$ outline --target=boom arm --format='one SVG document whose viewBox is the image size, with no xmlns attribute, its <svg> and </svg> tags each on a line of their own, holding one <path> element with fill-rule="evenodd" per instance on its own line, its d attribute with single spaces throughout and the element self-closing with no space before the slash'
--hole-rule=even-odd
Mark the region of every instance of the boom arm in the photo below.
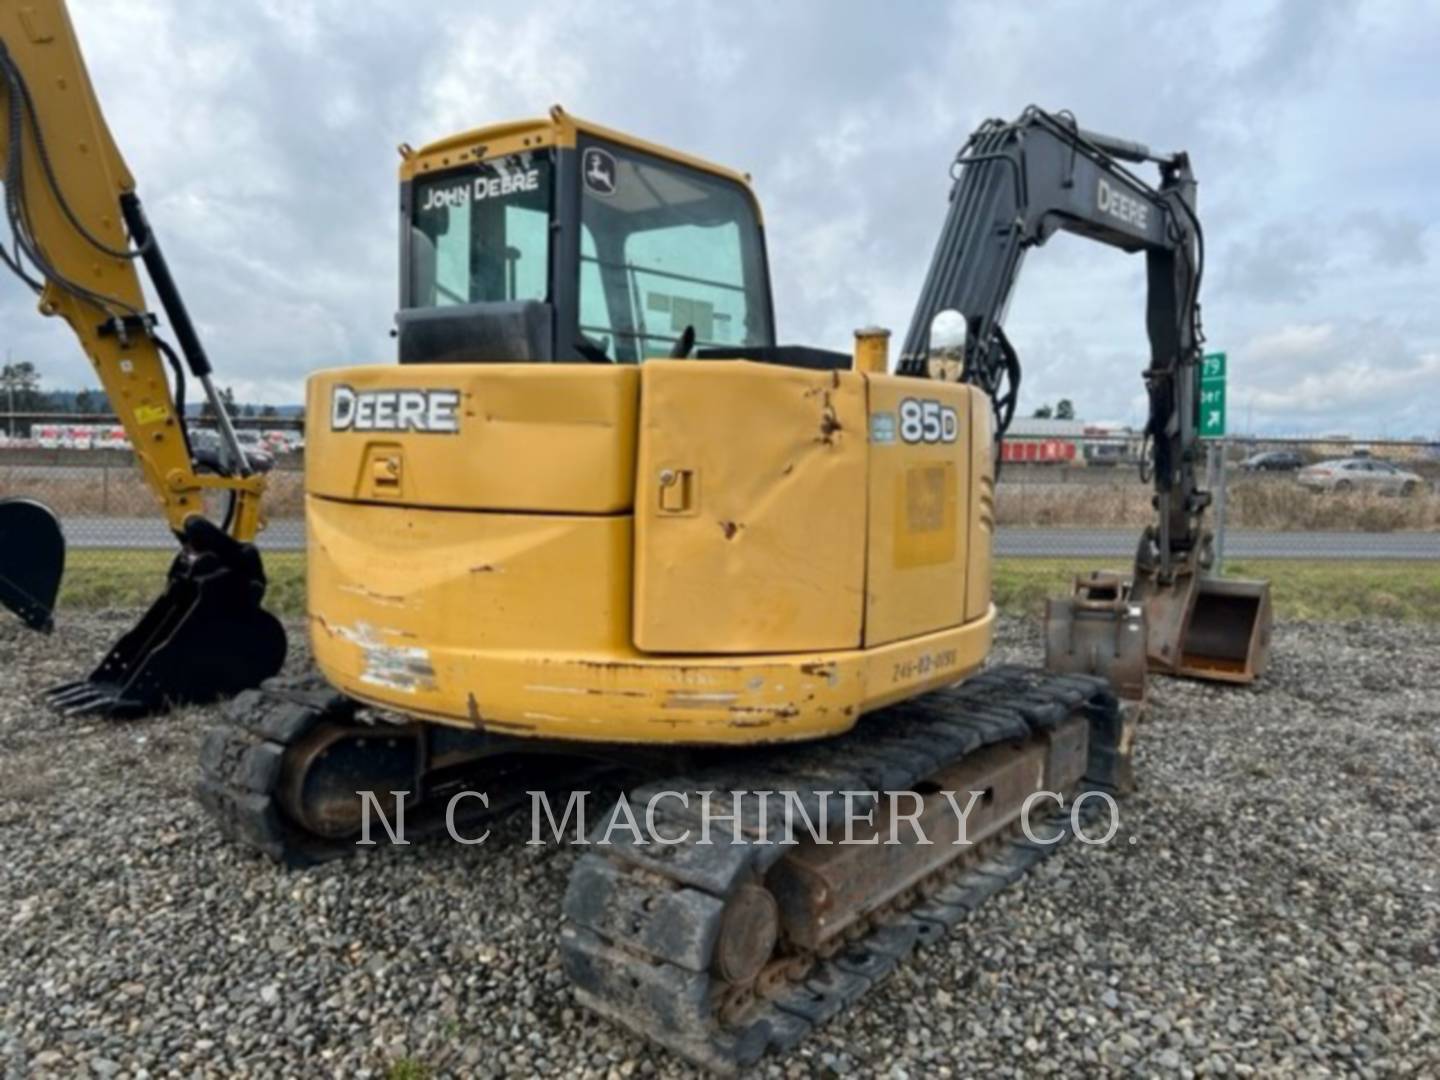
<svg viewBox="0 0 1440 1080">
<path fill-rule="evenodd" d="M 283 626 L 261 606 L 267 582 L 253 539 L 261 525 L 262 476 L 251 475 L 223 404 L 214 391 L 209 365 L 95 97 L 63 0 L 0 0 L 0 154 L 11 249 L 0 248 L 0 261 L 38 294 L 41 313 L 63 317 L 80 341 L 134 447 L 137 461 L 183 547 L 170 568 L 165 591 L 86 679 L 52 689 L 48 700 L 62 712 L 130 716 L 163 709 L 177 702 L 208 702 L 253 687 L 278 672 L 287 650 Z M 36 628 L 48 629 L 63 562 L 63 538 L 52 514 L 38 503 L 0 500 L 0 601 Z M 185 372 L 179 356 L 157 336 L 158 319 L 146 309 L 135 261 L 143 261 L 190 369 L 214 407 L 222 438 L 221 475 L 197 475 L 184 423 Z M 224 492 L 230 499 L 222 526 L 205 517 L 205 492 Z M 173 369 L 175 391 L 167 380 L 166 363 Z"/>
<path fill-rule="evenodd" d="M 1159 524 L 1148 529 L 1138 561 L 1153 563 L 1161 581 L 1169 581 L 1183 564 L 1192 566 L 1202 547 L 1201 517 L 1211 498 L 1197 487 L 1195 371 L 1202 343 L 1198 299 L 1204 244 L 1195 208 L 1195 183 L 1186 154 L 1156 155 L 1142 145 L 1082 131 L 1068 114 L 1050 114 L 1032 106 L 1016 122 L 987 121 L 971 137 L 957 157 L 949 210 L 901 355 L 900 372 L 922 375 L 929 352 L 931 324 L 937 314 L 951 308 L 965 317 L 964 380 L 983 386 L 995 401 L 1000 434 L 1013 418 L 1020 377 L 1019 362 L 1001 327 L 1025 253 L 1061 229 L 1146 257 L 1148 287 L 1147 324 L 1152 359 L 1144 375 L 1150 402 L 1147 430 L 1152 446 Z M 1160 186 L 1150 186 L 1120 162 L 1159 164 Z"/>
<path fill-rule="evenodd" d="M 110 133 L 93 89 L 63 0 L 28 0 L 0 4 L 0 160 L 3 164 L 6 216 L 12 235 L 11 251 L 0 250 L 0 260 L 38 294 L 41 313 L 63 317 L 79 340 L 135 450 L 139 466 L 177 535 L 186 535 L 188 522 L 203 515 L 205 489 L 220 489 L 232 497 L 225 530 L 236 540 L 251 541 L 260 527 L 261 477 L 251 476 L 210 377 L 210 367 L 134 190 L 135 183 Z M 183 351 L 186 364 L 212 402 L 234 476 L 196 475 L 183 415 L 184 375 L 174 351 L 156 335 L 157 318 L 147 311 L 135 261 L 143 260 Z M 177 383 L 173 396 L 165 369 L 168 359 Z"/>
</svg>

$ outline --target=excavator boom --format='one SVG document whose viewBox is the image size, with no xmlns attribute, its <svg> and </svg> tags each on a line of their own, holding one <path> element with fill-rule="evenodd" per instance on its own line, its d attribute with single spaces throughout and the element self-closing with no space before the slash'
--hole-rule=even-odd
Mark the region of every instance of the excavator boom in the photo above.
<svg viewBox="0 0 1440 1080">
<path fill-rule="evenodd" d="M 285 648 L 281 626 L 259 606 L 266 582 L 252 543 L 261 526 L 262 478 L 250 473 L 211 379 L 209 365 L 94 92 L 63 0 L 0 4 L 0 152 L 10 242 L 0 253 L 6 268 L 37 294 L 40 313 L 62 318 L 78 338 L 135 450 L 137 464 L 182 546 L 163 595 L 89 678 L 57 689 L 52 701 L 66 712 L 140 713 L 183 700 L 208 700 L 251 686 L 278 670 Z M 48 629 L 63 564 L 63 540 L 52 514 L 32 501 L 0 502 L 0 601 L 36 628 Z M 202 475 L 195 467 L 185 425 L 186 370 L 200 385 L 219 419 L 227 475 Z M 148 309 L 136 264 L 143 262 L 181 347 L 183 358 L 158 335 L 160 318 Z M 207 493 L 227 501 L 224 521 L 217 525 L 205 516 Z M 223 634 L 229 643 L 218 660 L 203 654 L 202 645 Z"/>
<path fill-rule="evenodd" d="M 1144 253 L 1147 267 L 1146 325 L 1152 352 L 1144 377 L 1149 399 L 1147 435 L 1156 519 L 1141 536 L 1131 579 L 1122 589 L 1146 609 L 1149 665 L 1156 670 L 1228 681 L 1250 681 L 1263 670 L 1268 650 L 1269 600 L 1267 584 L 1211 578 L 1211 537 L 1203 521 L 1212 496 L 1199 485 L 1198 372 L 1203 341 L 1199 300 L 1204 258 L 1203 234 L 1196 208 L 1196 182 L 1186 153 L 1157 154 L 1142 144 L 1082 130 L 1071 115 L 1029 108 L 1015 121 L 988 120 L 971 136 L 958 155 L 949 211 L 902 351 L 900 370 L 917 375 L 927 373 L 932 322 L 945 310 L 964 317 L 963 379 L 990 392 L 1001 438 L 1013 417 L 1020 383 L 1021 364 L 1003 329 L 1003 320 L 1025 256 L 1060 229 L 1132 253 Z M 1122 163 L 1158 165 L 1159 183 L 1148 182 Z"/>
</svg>

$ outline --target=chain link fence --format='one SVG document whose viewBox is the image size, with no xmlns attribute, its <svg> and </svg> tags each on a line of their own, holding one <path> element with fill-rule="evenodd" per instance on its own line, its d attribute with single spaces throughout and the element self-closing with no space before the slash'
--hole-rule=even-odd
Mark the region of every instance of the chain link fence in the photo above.
<svg viewBox="0 0 1440 1080">
<path fill-rule="evenodd" d="M 1440 559 L 1440 442 L 1325 438 L 1230 438 L 1209 444 L 1205 482 L 1215 499 L 1209 517 L 1221 556 L 1235 558 L 1356 559 Z M 997 490 L 998 551 L 1002 556 L 1115 557 L 1132 555 L 1140 530 L 1152 520 L 1152 487 L 1142 472 L 1142 439 L 1107 436 L 1078 439 L 1023 440 L 1007 444 Z"/>
<path fill-rule="evenodd" d="M 1210 487 L 1217 500 L 1209 518 L 1225 558 L 1339 559 L 1366 560 L 1440 559 L 1440 442 L 1329 438 L 1233 438 L 1211 444 Z M 1152 487 L 1141 474 L 1143 443 L 1138 437 L 1090 436 L 1077 439 L 1008 439 L 997 490 L 997 552 L 1001 557 L 1129 560 L 1142 528 L 1152 519 Z M 154 559 L 157 552 L 174 550 L 174 542 L 117 429 L 92 417 L 26 417 L 0 421 L 0 496 L 28 496 L 50 505 L 61 518 L 70 549 Z M 267 551 L 303 552 L 303 435 L 299 421 L 264 417 L 236 420 L 250 453 L 269 468 L 268 525 L 259 543 Z"/>
</svg>

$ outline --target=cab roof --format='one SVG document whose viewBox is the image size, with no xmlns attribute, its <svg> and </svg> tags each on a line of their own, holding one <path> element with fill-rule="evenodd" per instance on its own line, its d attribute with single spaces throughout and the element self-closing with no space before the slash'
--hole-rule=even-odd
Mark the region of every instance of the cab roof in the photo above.
<svg viewBox="0 0 1440 1080">
<path fill-rule="evenodd" d="M 401 180 L 407 181 L 425 173 L 442 170 L 465 162 L 551 146 L 574 148 L 581 133 L 668 160 L 733 181 L 750 191 L 749 176 L 730 168 L 575 117 L 556 104 L 547 117 L 518 120 L 489 125 L 428 143 L 418 149 L 402 144 Z"/>
</svg>

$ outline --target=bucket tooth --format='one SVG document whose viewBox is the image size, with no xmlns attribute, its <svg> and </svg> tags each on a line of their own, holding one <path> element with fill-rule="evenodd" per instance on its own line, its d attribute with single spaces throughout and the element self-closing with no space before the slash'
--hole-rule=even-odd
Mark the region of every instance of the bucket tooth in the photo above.
<svg viewBox="0 0 1440 1080">
<path fill-rule="evenodd" d="M 0 604 L 12 611 L 29 627 L 47 633 L 53 629 L 53 613 L 64 568 L 64 539 L 56 516 L 40 502 L 24 498 L 0 499 Z"/>
<path fill-rule="evenodd" d="M 54 688 L 47 696 L 50 704 L 64 715 L 98 714 L 116 718 L 138 717 L 182 704 L 205 704 L 256 686 L 279 671 L 286 655 L 286 635 L 279 621 L 261 606 L 267 584 L 258 551 L 250 544 L 236 541 L 210 522 L 198 516 L 187 522 L 183 536 L 184 547 L 170 569 L 166 589 L 130 631 L 123 635 L 87 679 Z"/>
</svg>

